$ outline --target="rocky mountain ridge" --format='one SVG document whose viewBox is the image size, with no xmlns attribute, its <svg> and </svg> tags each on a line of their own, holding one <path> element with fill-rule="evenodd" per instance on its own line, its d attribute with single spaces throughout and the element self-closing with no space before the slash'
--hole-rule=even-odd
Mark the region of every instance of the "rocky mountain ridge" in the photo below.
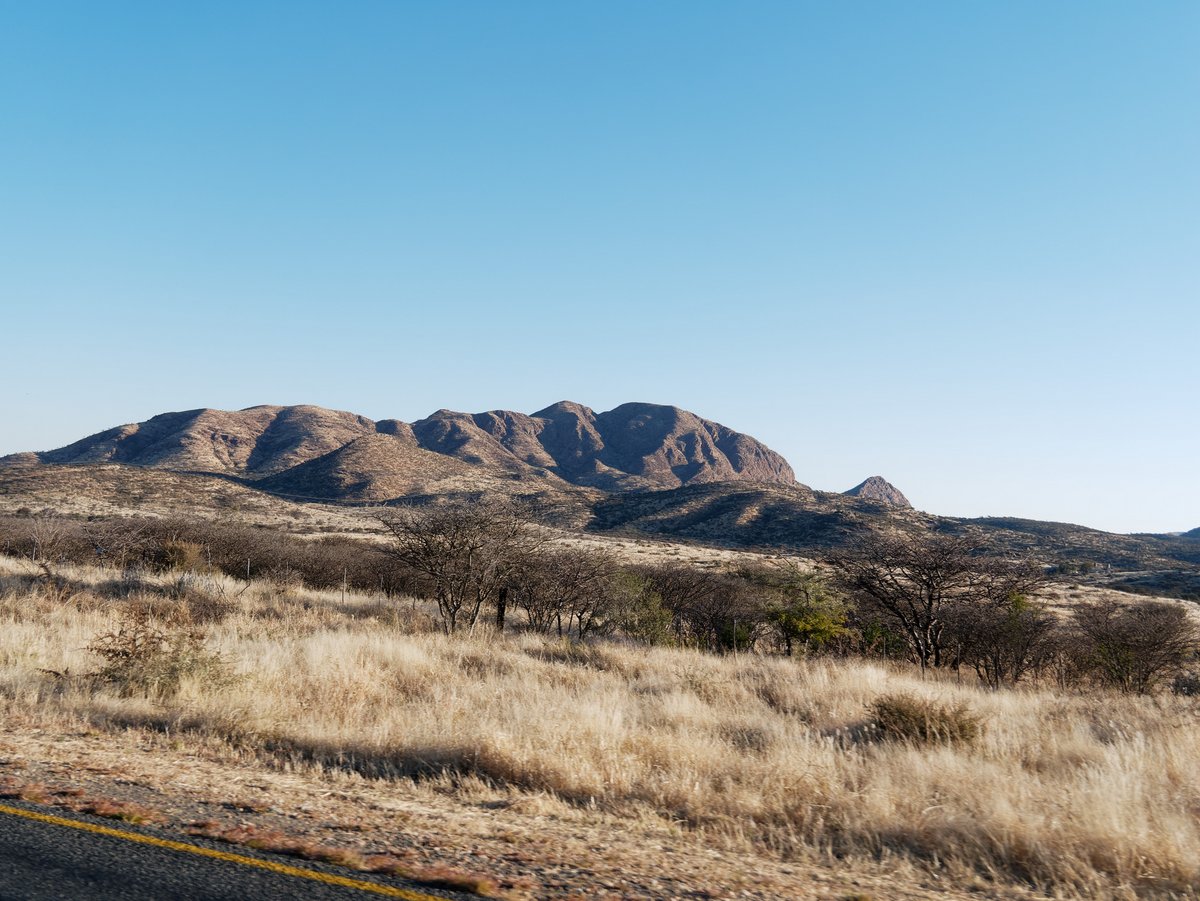
<svg viewBox="0 0 1200 901">
<path fill-rule="evenodd" d="M 258 406 L 236 411 L 205 409 L 161 414 L 143 422 L 117 426 L 55 450 L 2 458 L 6 463 L 92 464 L 109 463 L 237 477 L 277 493 L 324 499 L 382 501 L 433 488 L 448 479 L 456 484 L 516 481 L 551 490 L 571 486 L 616 492 L 666 489 L 709 482 L 742 481 L 795 485 L 795 476 L 787 460 L 754 438 L 676 407 L 632 402 L 598 414 L 584 405 L 562 401 L 533 414 L 499 410 L 472 415 L 443 409 L 417 422 L 375 421 L 360 415 L 313 406 Z"/>
</svg>

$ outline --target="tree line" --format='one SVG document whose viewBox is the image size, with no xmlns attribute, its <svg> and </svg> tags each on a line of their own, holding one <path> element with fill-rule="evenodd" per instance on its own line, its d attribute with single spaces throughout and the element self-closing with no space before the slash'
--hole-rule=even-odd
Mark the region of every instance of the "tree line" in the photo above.
<svg viewBox="0 0 1200 901">
<path fill-rule="evenodd" d="M 835 654 L 909 660 L 924 669 L 971 671 L 993 688 L 1038 678 L 1063 685 L 1099 684 L 1144 694 L 1170 682 L 1187 689 L 1200 635 L 1182 604 L 1137 600 L 1076 604 L 1067 612 L 1050 610 L 1038 595 L 1054 579 L 1054 571 L 1030 561 L 996 558 L 970 534 L 922 532 L 870 535 L 810 567 L 782 559 L 725 570 L 688 563 L 631 565 L 600 545 L 564 541 L 534 524 L 513 504 L 480 502 L 383 509 L 379 515 L 387 540 L 373 543 L 345 536 L 305 540 L 270 529 L 197 520 L 126 519 L 83 522 L 43 517 L 0 518 L 0 549 L 35 561 L 48 585 L 63 587 L 56 565 L 70 562 L 185 570 L 207 568 L 241 578 L 265 578 L 323 589 L 343 585 L 356 590 L 427 598 L 435 604 L 441 629 L 449 633 L 486 626 L 498 633 L 514 627 L 579 641 L 608 635 L 651 644 L 674 644 L 719 653 Z"/>
</svg>

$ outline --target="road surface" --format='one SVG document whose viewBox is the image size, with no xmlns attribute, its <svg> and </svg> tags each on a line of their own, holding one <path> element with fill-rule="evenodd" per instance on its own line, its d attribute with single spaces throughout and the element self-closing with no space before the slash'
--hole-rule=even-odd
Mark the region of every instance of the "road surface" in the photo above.
<svg viewBox="0 0 1200 901">
<path fill-rule="evenodd" d="M 0 801 L 0 901 L 68 901 L 75 898 L 90 901 L 193 901 L 290 901 L 295 898 L 322 901 L 367 901 L 386 898 L 420 901 L 474 898 L 468 895 L 420 887 L 395 879 L 383 878 L 219 843 L 179 838 L 168 834 L 20 802 Z"/>
</svg>

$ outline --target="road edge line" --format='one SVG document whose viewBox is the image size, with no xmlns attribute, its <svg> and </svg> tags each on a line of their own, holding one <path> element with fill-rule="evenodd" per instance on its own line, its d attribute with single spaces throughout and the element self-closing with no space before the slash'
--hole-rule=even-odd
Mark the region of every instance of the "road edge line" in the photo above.
<svg viewBox="0 0 1200 901">
<path fill-rule="evenodd" d="M 426 894 L 412 890 L 337 875 L 191 844 L 157 837 L 12 806 L 0 803 L 0 813 L 57 826 L 61 826 L 165 849 L 253 867 L 280 874 L 347 888 L 351 888 L 408 901 L 446 901 L 446 897 Z"/>
</svg>

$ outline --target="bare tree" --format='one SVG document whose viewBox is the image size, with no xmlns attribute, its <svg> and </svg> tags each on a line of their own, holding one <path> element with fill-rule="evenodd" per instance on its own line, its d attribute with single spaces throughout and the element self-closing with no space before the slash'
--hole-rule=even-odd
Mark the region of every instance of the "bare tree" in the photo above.
<svg viewBox="0 0 1200 901">
<path fill-rule="evenodd" d="M 894 624 L 904 637 L 916 662 L 924 669 L 954 662 L 953 655 L 947 654 L 950 616 L 970 604 L 1001 606 L 1015 595 L 1028 595 L 1047 582 L 1042 570 L 1028 561 L 1012 562 L 989 556 L 972 536 L 936 533 L 872 535 L 845 552 L 828 558 L 843 587 L 863 604 Z"/>
<path fill-rule="evenodd" d="M 124 521 L 117 519 L 91 521 L 84 526 L 83 533 L 100 563 L 124 570 L 134 558 L 144 551 L 147 538 L 147 529 L 145 525 L 136 521 Z"/>
<path fill-rule="evenodd" d="M 948 630 L 958 659 L 973 668 L 980 679 L 994 689 L 1006 683 L 1015 684 L 1028 674 L 1042 668 L 1054 651 L 1058 621 L 1042 604 L 1023 595 L 1014 593 L 1003 604 L 987 599 L 962 605 L 950 612 Z"/>
<path fill-rule="evenodd" d="M 1111 602 L 1082 605 L 1075 609 L 1073 619 L 1077 641 L 1074 648 L 1074 655 L 1104 683 L 1123 691 L 1147 694 L 1166 678 L 1177 673 L 1196 656 L 1200 641 L 1200 631 L 1181 605 L 1162 602 L 1145 601 L 1127 605 Z"/>
<path fill-rule="evenodd" d="M 618 568 L 612 553 L 574 548 L 545 549 L 531 556 L 521 570 L 515 589 L 515 603 L 525 610 L 531 627 L 540 632 L 556 631 L 559 636 L 575 631 L 581 639 L 591 629 L 600 613 L 611 581 Z"/>
<path fill-rule="evenodd" d="M 762 619 L 762 607 L 755 593 L 744 580 L 686 564 L 665 564 L 641 571 L 649 585 L 672 615 L 672 625 L 677 643 L 691 643 L 707 649 L 743 649 L 752 642 L 753 634 Z"/>
<path fill-rule="evenodd" d="M 390 553 L 403 565 L 420 576 L 432 598 L 436 601 L 444 630 L 449 634 L 464 626 L 469 628 L 475 625 L 485 604 L 497 604 L 498 624 L 503 625 L 503 604 L 522 562 L 540 541 L 516 507 L 496 502 L 464 502 L 419 508 L 406 508 L 386 514 L 380 519 L 392 535 Z"/>
</svg>

